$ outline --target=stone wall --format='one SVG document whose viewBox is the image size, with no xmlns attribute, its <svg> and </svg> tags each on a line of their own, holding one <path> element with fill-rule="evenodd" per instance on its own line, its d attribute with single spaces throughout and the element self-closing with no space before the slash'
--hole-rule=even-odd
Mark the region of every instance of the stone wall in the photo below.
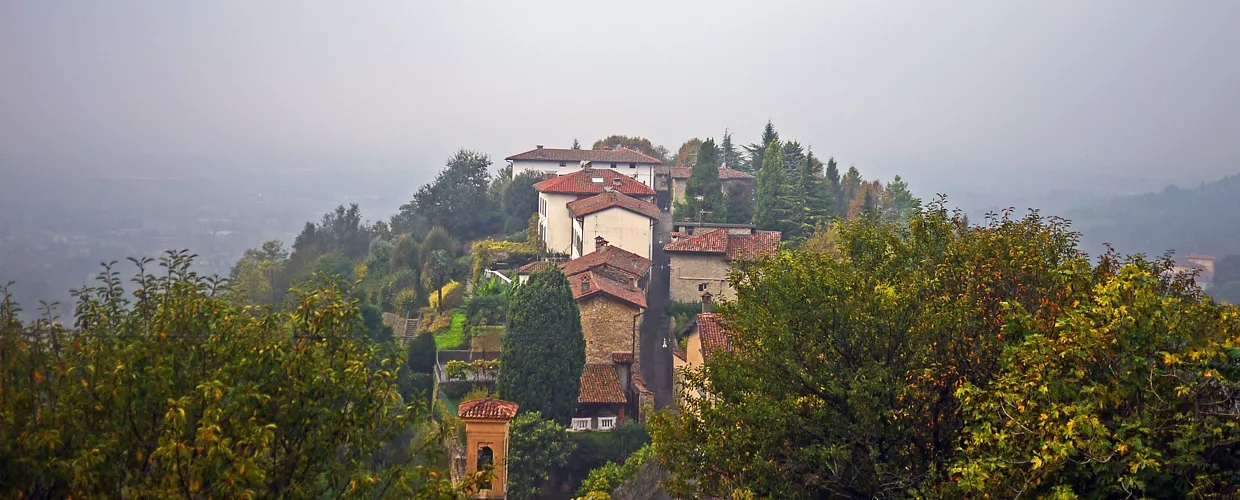
<svg viewBox="0 0 1240 500">
<path fill-rule="evenodd" d="M 583 335 L 586 341 L 586 362 L 612 364 L 612 352 L 633 352 L 635 360 L 640 358 L 640 345 L 634 350 L 633 316 L 640 312 L 639 308 L 604 295 L 598 294 L 584 299 L 578 303 L 580 311 Z"/>
<path fill-rule="evenodd" d="M 634 477 L 623 483 L 611 493 L 611 500 L 645 500 L 649 499 L 660 500 L 670 500 L 670 496 L 660 488 L 660 483 L 669 476 L 668 472 L 651 461 L 646 464 L 635 473 Z"/>
<path fill-rule="evenodd" d="M 730 266 L 721 254 L 699 254 L 675 252 L 669 252 L 670 260 L 670 300 L 680 302 L 701 302 L 699 284 L 707 284 L 707 289 L 718 300 L 733 300 L 736 293 L 726 280 Z"/>
</svg>

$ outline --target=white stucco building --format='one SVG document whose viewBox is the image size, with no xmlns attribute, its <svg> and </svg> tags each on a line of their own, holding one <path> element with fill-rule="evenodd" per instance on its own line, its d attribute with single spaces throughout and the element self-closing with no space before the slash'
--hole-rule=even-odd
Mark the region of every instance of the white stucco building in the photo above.
<svg viewBox="0 0 1240 500">
<path fill-rule="evenodd" d="M 569 174 L 549 178 L 534 185 L 539 194 L 538 212 L 540 236 L 549 251 L 575 257 L 581 255 L 585 243 L 593 240 L 595 236 L 601 236 L 623 249 L 649 258 L 651 245 L 651 208 L 656 221 L 659 214 L 652 202 L 656 192 L 651 187 L 610 169 L 586 168 Z M 590 201 L 586 200 L 606 193 L 616 193 L 623 196 L 606 195 Z M 569 208 L 572 203 L 577 213 Z"/>
<path fill-rule="evenodd" d="M 624 148 L 605 150 L 573 149 L 559 149 L 545 148 L 539 144 L 535 149 L 505 158 L 512 164 L 514 176 L 527 171 L 533 171 L 545 174 L 566 175 L 587 167 L 599 170 L 610 170 L 634 179 L 649 187 L 653 187 L 655 168 L 660 165 L 659 160 L 636 151 Z"/>
<path fill-rule="evenodd" d="M 615 191 L 607 191 L 600 194 L 568 203 L 567 207 L 573 216 L 573 245 L 569 257 L 575 259 L 584 255 L 588 245 L 593 252 L 595 241 L 600 238 L 611 245 L 638 255 L 646 259 L 651 258 L 653 240 L 652 235 L 653 226 L 658 220 L 660 211 L 654 203 L 637 199 Z"/>
</svg>

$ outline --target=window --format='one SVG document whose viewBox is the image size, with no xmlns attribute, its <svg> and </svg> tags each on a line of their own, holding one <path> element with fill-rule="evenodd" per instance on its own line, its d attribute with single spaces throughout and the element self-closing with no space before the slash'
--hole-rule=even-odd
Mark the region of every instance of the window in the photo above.
<svg viewBox="0 0 1240 500">
<path fill-rule="evenodd" d="M 560 167 L 565 167 L 566 165 L 566 161 L 560 161 L 559 164 Z"/>
<path fill-rule="evenodd" d="M 493 466 L 493 462 L 494 458 L 492 449 L 488 446 L 485 446 L 478 450 L 477 465 L 476 470 L 480 472 L 484 471 L 491 470 Z M 480 489 L 485 490 L 491 489 L 491 484 L 489 481 L 485 481 L 478 485 Z"/>
<path fill-rule="evenodd" d="M 571 424 L 570 431 L 584 431 L 590 429 L 591 422 L 591 418 L 573 418 Z"/>
<path fill-rule="evenodd" d="M 612 416 L 610 417 L 599 417 L 598 421 L 599 423 L 598 430 L 610 430 L 614 428 L 617 421 L 617 417 Z"/>
<path fill-rule="evenodd" d="M 703 292 L 707 290 L 708 286 L 709 286 L 708 283 L 699 283 L 698 286 L 698 290 L 699 292 Z"/>
<path fill-rule="evenodd" d="M 613 162 L 613 163 L 610 164 L 610 168 L 617 168 L 617 164 Z"/>
<path fill-rule="evenodd" d="M 630 163 L 629 168 L 636 168 L 637 166 L 637 164 L 635 163 Z"/>
</svg>

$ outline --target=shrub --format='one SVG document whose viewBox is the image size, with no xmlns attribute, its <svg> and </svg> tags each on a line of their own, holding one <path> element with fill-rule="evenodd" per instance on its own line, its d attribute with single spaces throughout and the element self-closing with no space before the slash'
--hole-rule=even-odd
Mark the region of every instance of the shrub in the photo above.
<svg viewBox="0 0 1240 500">
<path fill-rule="evenodd" d="M 499 325 L 503 324 L 508 301 L 508 297 L 502 293 L 497 295 L 477 295 L 469 300 L 464 309 L 470 324 L 477 325 Z"/>
<path fill-rule="evenodd" d="M 443 286 L 442 290 L 443 304 L 443 308 L 439 307 L 440 292 L 432 292 L 428 298 L 428 302 L 431 308 L 437 310 L 447 310 L 454 309 L 460 305 L 463 298 L 464 288 L 458 281 L 451 281 Z"/>
<path fill-rule="evenodd" d="M 581 485 L 576 494 L 580 497 L 589 497 L 591 493 L 609 494 L 626 481 L 633 478 L 639 469 L 646 464 L 652 454 L 648 445 L 639 449 L 623 461 L 623 465 L 611 462 L 591 471 Z"/>
<path fill-rule="evenodd" d="M 627 421 L 609 432 L 584 432 L 570 434 L 576 446 L 570 463 L 565 469 L 568 479 L 575 489 L 587 476 L 592 470 L 603 466 L 608 463 L 620 463 L 639 449 L 650 443 L 651 439 L 644 425 L 631 421 Z"/>
</svg>

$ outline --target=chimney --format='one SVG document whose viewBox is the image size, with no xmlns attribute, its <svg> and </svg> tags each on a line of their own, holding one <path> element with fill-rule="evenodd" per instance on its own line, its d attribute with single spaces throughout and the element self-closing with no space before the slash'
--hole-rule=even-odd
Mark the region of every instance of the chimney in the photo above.
<svg viewBox="0 0 1240 500">
<path fill-rule="evenodd" d="M 609 243 L 606 239 L 600 235 L 595 237 L 595 251 L 600 252 L 607 248 Z"/>
<path fill-rule="evenodd" d="M 638 289 L 637 281 L 637 277 L 633 276 L 629 276 L 628 279 L 628 284 L 631 291 L 637 291 Z"/>
<path fill-rule="evenodd" d="M 712 300 L 712 295 L 709 291 L 705 291 L 701 294 L 702 304 L 702 313 L 713 313 Z"/>
<path fill-rule="evenodd" d="M 537 146 L 536 144 L 536 149 L 543 149 L 545 145 L 539 144 Z"/>
<path fill-rule="evenodd" d="M 582 275 L 580 286 L 580 291 L 582 294 L 587 293 L 591 290 L 589 275 L 588 273 Z"/>
</svg>

